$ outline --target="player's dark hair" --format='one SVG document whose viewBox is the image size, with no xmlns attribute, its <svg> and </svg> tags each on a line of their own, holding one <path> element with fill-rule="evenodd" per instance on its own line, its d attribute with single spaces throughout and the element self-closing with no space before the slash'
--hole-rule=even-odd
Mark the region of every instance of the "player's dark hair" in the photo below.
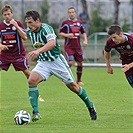
<svg viewBox="0 0 133 133">
<path fill-rule="evenodd" d="M 7 4 L 3 6 L 1 10 L 2 14 L 6 11 L 9 10 L 10 10 L 12 14 L 13 12 L 13 8 L 9 5 Z"/>
<path fill-rule="evenodd" d="M 25 19 L 31 17 L 32 17 L 35 22 L 38 18 L 41 22 L 41 20 L 40 16 L 38 12 L 34 10 L 29 10 L 31 11 L 27 11 L 25 17 Z"/>
<path fill-rule="evenodd" d="M 70 7 L 69 6 L 68 11 L 71 9 L 74 9 L 76 13 L 76 9 L 74 7 Z"/>
<path fill-rule="evenodd" d="M 116 33 L 118 35 L 122 32 L 123 32 L 121 27 L 118 25 L 111 25 L 108 29 L 107 31 L 108 35 L 111 35 Z"/>
</svg>

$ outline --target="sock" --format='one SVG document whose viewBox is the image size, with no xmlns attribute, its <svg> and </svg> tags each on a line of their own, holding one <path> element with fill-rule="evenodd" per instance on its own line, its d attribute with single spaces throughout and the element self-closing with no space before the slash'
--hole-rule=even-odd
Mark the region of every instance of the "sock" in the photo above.
<svg viewBox="0 0 133 133">
<path fill-rule="evenodd" d="M 77 73 L 76 71 L 77 75 L 77 82 L 81 81 L 82 72 L 82 68 L 84 67 L 80 66 L 77 66 Z"/>
<path fill-rule="evenodd" d="M 88 96 L 85 90 L 83 89 L 85 88 L 80 87 L 80 90 L 78 96 L 83 100 L 87 107 L 87 108 L 91 108 L 92 107 L 92 103 L 88 97 Z"/>
<path fill-rule="evenodd" d="M 29 92 L 28 92 L 31 105 L 33 109 L 33 112 L 38 112 L 38 98 L 39 94 L 37 86 L 29 86 Z"/>
</svg>

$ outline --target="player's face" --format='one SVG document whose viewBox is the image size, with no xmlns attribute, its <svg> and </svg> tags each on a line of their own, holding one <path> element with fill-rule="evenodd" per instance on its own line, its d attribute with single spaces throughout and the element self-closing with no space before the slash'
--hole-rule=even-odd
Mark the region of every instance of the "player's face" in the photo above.
<svg viewBox="0 0 133 133">
<path fill-rule="evenodd" d="M 115 43 L 118 44 L 122 43 L 123 39 L 122 41 L 123 37 L 122 39 L 122 33 L 119 34 L 119 35 L 115 33 L 115 34 L 110 35 L 110 36 Z"/>
<path fill-rule="evenodd" d="M 10 23 L 11 19 L 12 21 L 13 14 L 10 9 L 8 10 L 3 12 L 3 17 L 6 22 L 6 23 Z"/>
<path fill-rule="evenodd" d="M 40 28 L 40 20 L 38 18 L 35 22 L 32 17 L 29 17 L 25 19 L 26 24 L 27 26 L 30 30 L 30 31 L 34 32 L 38 32 Z"/>
<path fill-rule="evenodd" d="M 74 20 L 76 16 L 76 12 L 75 9 L 69 9 L 68 11 L 68 15 L 71 20 Z"/>
</svg>

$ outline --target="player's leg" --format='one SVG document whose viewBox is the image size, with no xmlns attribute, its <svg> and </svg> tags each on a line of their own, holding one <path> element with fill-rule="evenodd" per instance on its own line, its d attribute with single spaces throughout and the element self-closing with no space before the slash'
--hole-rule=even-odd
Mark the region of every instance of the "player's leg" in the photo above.
<svg viewBox="0 0 133 133">
<path fill-rule="evenodd" d="M 77 76 L 77 84 L 81 85 L 85 85 L 84 84 L 81 79 L 82 75 L 83 65 L 82 67 L 82 62 L 77 62 L 77 72 L 76 70 Z"/>
<path fill-rule="evenodd" d="M 63 56 L 60 56 L 54 64 L 54 66 L 51 66 L 52 72 L 57 77 L 63 81 L 69 89 L 78 95 L 83 101 L 86 105 L 90 113 L 91 117 L 92 120 L 96 120 L 97 116 L 96 111 L 94 107 L 92 102 L 90 100 L 84 88 L 78 86 L 76 82 L 74 82 L 74 78 L 70 68 L 67 63 Z"/>
<path fill-rule="evenodd" d="M 28 79 L 30 75 L 30 70 L 28 69 L 24 69 L 26 70 L 22 70 L 25 75 L 27 78 Z"/>
<path fill-rule="evenodd" d="M 84 84 L 81 79 L 83 70 L 82 61 L 83 63 L 83 54 L 81 49 L 77 49 L 75 55 L 74 56 L 75 60 L 77 63 L 77 72 L 76 70 L 77 76 L 77 84 L 82 85 Z"/>
<path fill-rule="evenodd" d="M 31 72 L 30 76 L 28 80 L 29 88 L 29 96 L 31 105 L 33 109 L 33 112 L 32 121 L 36 121 L 40 119 L 41 117 L 39 113 L 38 104 L 38 100 L 39 94 L 37 85 L 41 82 L 48 79 L 51 75 L 51 73 L 49 71 L 49 62 L 43 62 L 45 63 L 39 62 L 36 66 Z"/>
<path fill-rule="evenodd" d="M 38 87 L 37 88 L 38 83 L 39 83 L 43 80 L 42 76 L 37 73 L 36 71 L 32 71 L 28 79 L 29 90 L 28 91 L 30 102 L 33 109 L 33 112 L 32 121 L 36 121 L 40 119 L 41 117 L 39 113 L 38 106 L 38 98 L 39 94 Z"/>
<path fill-rule="evenodd" d="M 77 94 L 83 101 L 86 105 L 90 113 L 91 119 L 92 120 L 96 120 L 97 119 L 97 115 L 96 110 L 93 103 L 91 102 L 88 96 L 88 95 L 83 87 L 79 86 L 74 82 L 70 83 L 65 85 L 69 88 L 69 89 Z"/>
</svg>

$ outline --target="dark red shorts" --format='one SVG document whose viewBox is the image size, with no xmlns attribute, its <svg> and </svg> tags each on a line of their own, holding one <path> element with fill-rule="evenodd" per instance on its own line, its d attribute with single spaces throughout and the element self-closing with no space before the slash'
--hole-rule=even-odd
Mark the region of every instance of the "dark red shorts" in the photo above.
<svg viewBox="0 0 133 133">
<path fill-rule="evenodd" d="M 18 71 L 23 71 L 29 68 L 29 66 L 28 61 L 24 55 L 19 55 L 14 57 L 10 56 L 12 57 L 4 56 L 0 54 L 0 68 L 7 71 L 12 63 L 12 65 L 13 65 L 15 70 Z"/>
<path fill-rule="evenodd" d="M 70 48 L 72 49 L 65 49 L 66 60 L 68 61 L 72 61 L 75 60 L 77 62 L 82 62 L 83 60 L 83 54 L 82 49 L 74 49 Z"/>
</svg>

